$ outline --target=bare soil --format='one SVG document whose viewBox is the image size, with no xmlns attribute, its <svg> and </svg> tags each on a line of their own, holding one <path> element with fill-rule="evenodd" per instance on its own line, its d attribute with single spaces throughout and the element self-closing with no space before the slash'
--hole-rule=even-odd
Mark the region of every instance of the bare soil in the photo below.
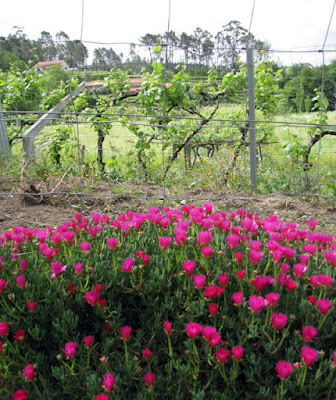
<svg viewBox="0 0 336 400">
<path fill-rule="evenodd" d="M 0 193 L 6 193 L 6 195 L 0 195 L 0 233 L 14 226 L 19 225 L 30 228 L 36 228 L 41 229 L 49 225 L 56 226 L 72 218 L 73 214 L 78 211 L 83 212 L 86 216 L 93 212 L 100 212 L 115 216 L 128 210 L 143 212 L 150 206 L 163 206 L 163 187 L 150 183 L 129 183 L 117 184 L 107 181 L 103 181 L 83 187 L 78 181 L 65 180 L 43 181 L 37 179 L 26 181 L 24 185 L 14 181 L 5 176 L 0 176 Z M 302 230 L 308 227 L 306 221 L 312 217 L 319 221 L 318 230 L 325 233 L 336 235 L 336 205 L 316 199 L 312 200 L 286 196 L 285 194 L 279 193 L 268 196 L 239 193 L 225 190 L 216 192 L 205 191 L 200 188 L 190 189 L 176 187 L 165 191 L 165 205 L 172 207 L 179 207 L 183 204 L 190 204 L 201 205 L 205 202 L 211 202 L 215 204 L 217 210 L 232 211 L 242 208 L 259 215 L 263 218 L 273 214 L 278 214 L 280 218 L 288 222 L 297 222 Z M 70 193 L 87 191 L 83 196 L 71 194 Z M 25 194 L 17 195 L 18 191 Z M 40 193 L 50 193 L 46 195 Z"/>
</svg>

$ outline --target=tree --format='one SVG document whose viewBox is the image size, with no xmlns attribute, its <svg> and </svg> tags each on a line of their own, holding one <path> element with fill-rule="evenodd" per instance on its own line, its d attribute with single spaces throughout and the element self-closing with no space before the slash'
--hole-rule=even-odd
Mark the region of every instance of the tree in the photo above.
<svg viewBox="0 0 336 400">
<path fill-rule="evenodd" d="M 194 40 L 193 36 L 188 34 L 184 32 L 182 32 L 179 39 L 179 46 L 182 50 L 184 53 L 184 61 L 187 66 L 192 53 L 192 47 Z"/>
<path fill-rule="evenodd" d="M 94 67 L 99 68 L 114 68 L 119 67 L 122 61 L 122 57 L 115 52 L 111 47 L 110 49 L 104 48 L 96 48 L 94 51 L 94 56 L 93 63 Z"/>
<path fill-rule="evenodd" d="M 57 49 L 52 36 L 49 32 L 45 31 L 42 31 L 40 35 L 40 36 L 35 44 L 36 48 L 36 52 L 40 61 L 52 61 L 57 59 Z"/>
<path fill-rule="evenodd" d="M 152 51 L 153 47 L 157 45 L 160 39 L 160 35 L 156 34 L 149 34 L 149 33 L 140 38 L 140 43 L 141 43 L 146 46 L 149 52 L 150 57 L 150 61 L 152 64 L 153 60 L 153 56 Z"/>
<path fill-rule="evenodd" d="M 56 45 L 58 59 L 63 59 L 66 61 L 70 68 L 81 67 L 84 65 L 88 57 L 88 50 L 79 40 L 71 41 L 68 35 L 65 32 L 61 31 L 56 34 L 56 38 L 59 43 Z"/>
</svg>

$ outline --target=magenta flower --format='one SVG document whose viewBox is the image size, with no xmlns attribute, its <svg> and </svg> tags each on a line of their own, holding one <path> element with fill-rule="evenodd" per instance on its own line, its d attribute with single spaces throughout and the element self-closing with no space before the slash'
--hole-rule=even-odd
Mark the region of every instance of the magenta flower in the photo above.
<svg viewBox="0 0 336 400">
<path fill-rule="evenodd" d="M 201 250 L 201 251 L 206 258 L 209 258 L 211 256 L 213 249 L 211 246 L 205 246 L 207 247 L 203 247 Z"/>
<path fill-rule="evenodd" d="M 224 290 L 224 289 L 217 285 L 208 285 L 203 292 L 203 294 L 205 297 L 209 297 L 211 299 L 215 298 L 218 295 L 222 294 Z"/>
<path fill-rule="evenodd" d="M 148 348 L 146 348 L 142 350 L 142 353 L 144 358 L 149 359 L 152 355 L 152 353 L 150 349 Z"/>
<path fill-rule="evenodd" d="M 201 244 L 207 245 L 211 240 L 212 239 L 212 235 L 211 231 L 203 231 L 198 233 L 198 242 Z"/>
<path fill-rule="evenodd" d="M 265 299 L 261 296 L 255 295 L 251 295 L 249 298 L 249 305 L 250 307 L 252 312 L 256 313 L 262 310 L 262 308 L 266 307 L 267 305 L 267 303 Z"/>
<path fill-rule="evenodd" d="M 318 355 L 318 351 L 308 346 L 305 346 L 301 348 L 301 355 L 305 364 L 305 365 L 310 366 L 314 363 Z"/>
<path fill-rule="evenodd" d="M 303 326 L 302 328 L 302 332 L 303 340 L 308 343 L 317 336 L 318 332 L 313 326 Z"/>
<path fill-rule="evenodd" d="M 164 249 L 168 247 L 172 240 L 172 238 L 170 237 L 159 237 L 159 242 L 160 246 Z"/>
<path fill-rule="evenodd" d="M 232 248 L 236 248 L 238 246 L 239 240 L 239 236 L 236 234 L 229 234 L 227 237 L 227 242 L 229 247 Z"/>
<path fill-rule="evenodd" d="M 20 263 L 19 267 L 22 271 L 26 271 L 27 270 L 28 262 L 26 259 L 22 259 L 21 261 L 20 259 Z"/>
<path fill-rule="evenodd" d="M 224 348 L 219 348 L 215 353 L 215 354 L 217 357 L 219 362 L 223 364 L 225 363 L 230 355 L 230 351 L 228 349 Z"/>
<path fill-rule="evenodd" d="M 182 262 L 182 266 L 186 273 L 190 275 L 193 271 L 196 266 L 196 265 L 195 261 L 189 260 L 187 260 Z"/>
<path fill-rule="evenodd" d="M 94 397 L 94 400 L 109 400 L 109 396 L 106 394 L 102 393 Z"/>
<path fill-rule="evenodd" d="M 143 378 L 148 386 L 150 386 L 154 385 L 156 374 L 152 372 L 148 371 L 143 377 Z"/>
<path fill-rule="evenodd" d="M 317 305 L 318 309 L 321 314 L 326 314 L 330 309 L 333 305 L 332 301 L 331 301 L 328 299 L 321 299 L 317 301 Z"/>
<path fill-rule="evenodd" d="M 215 346 L 221 342 L 222 342 L 221 337 L 221 336 L 217 331 L 215 327 L 211 326 L 204 326 L 201 331 L 201 332 L 203 336 L 208 342 L 208 343 L 211 347 Z"/>
<path fill-rule="evenodd" d="M 229 280 L 229 275 L 225 273 L 219 275 L 218 279 L 221 285 L 224 287 L 226 286 Z"/>
<path fill-rule="evenodd" d="M 91 291 L 86 292 L 84 296 L 86 300 L 91 306 L 95 306 L 98 302 L 99 298 L 99 293 L 95 290 Z"/>
<path fill-rule="evenodd" d="M 240 269 L 236 274 L 237 277 L 241 280 L 242 280 L 246 273 L 247 272 L 243 269 Z"/>
<path fill-rule="evenodd" d="M 256 251 L 252 250 L 248 255 L 250 259 L 250 260 L 253 265 L 258 264 L 263 256 L 263 252 L 259 251 Z"/>
<path fill-rule="evenodd" d="M 29 310 L 33 312 L 36 312 L 37 306 L 37 302 L 32 300 L 30 300 L 26 302 L 26 305 Z"/>
<path fill-rule="evenodd" d="M 234 253 L 235 258 L 238 263 L 240 263 L 242 261 L 243 257 L 243 253 L 239 252 L 235 252 L 237 253 Z"/>
<path fill-rule="evenodd" d="M 122 337 L 123 338 L 121 339 L 125 341 L 129 339 L 131 335 L 132 329 L 131 327 L 126 325 L 126 326 L 121 327 L 120 332 Z"/>
<path fill-rule="evenodd" d="M 171 333 L 172 327 L 172 323 L 168 321 L 164 321 L 164 323 L 163 324 L 165 333 L 168 335 Z"/>
<path fill-rule="evenodd" d="M 135 260 L 134 259 L 129 257 L 130 258 L 128 258 L 123 262 L 122 266 L 122 270 L 126 272 L 131 272 L 132 269 L 135 263 Z"/>
<path fill-rule="evenodd" d="M 106 391 L 109 392 L 113 391 L 115 384 L 115 378 L 113 374 L 112 373 L 108 373 L 104 375 L 103 376 L 103 386 Z"/>
<path fill-rule="evenodd" d="M 216 303 L 211 303 L 213 304 L 209 304 L 208 309 L 208 310 L 210 314 L 210 315 L 214 316 L 217 315 L 218 309 L 218 304 Z"/>
<path fill-rule="evenodd" d="M 288 319 L 287 315 L 284 314 L 280 312 L 274 312 L 271 317 L 271 321 L 274 328 L 274 329 L 279 330 L 283 328 L 287 323 Z"/>
<path fill-rule="evenodd" d="M 294 272 L 297 277 L 301 277 L 302 276 L 308 271 L 308 267 L 306 265 L 302 264 L 294 264 L 293 266 Z"/>
<path fill-rule="evenodd" d="M 88 252 L 90 250 L 91 244 L 90 242 L 81 242 L 80 245 L 81 249 L 83 253 Z"/>
<path fill-rule="evenodd" d="M 5 321 L 1 322 L 0 323 L 0 336 L 3 337 L 7 335 L 8 333 L 8 329 L 9 327 L 7 322 Z"/>
<path fill-rule="evenodd" d="M 65 349 L 61 349 L 66 355 L 69 358 L 73 358 L 75 354 L 76 350 L 77 343 L 75 342 L 69 342 L 65 344 Z"/>
<path fill-rule="evenodd" d="M 244 352 L 244 350 L 242 346 L 236 346 L 231 349 L 231 352 L 234 358 L 238 361 L 241 359 Z"/>
<path fill-rule="evenodd" d="M 309 244 L 307 243 L 303 245 L 303 249 L 307 254 L 311 255 L 315 254 L 315 253 L 317 250 L 317 245 L 313 244 Z"/>
<path fill-rule="evenodd" d="M 5 290 L 8 284 L 8 281 L 3 280 L 5 279 L 0 279 L 0 293 L 3 293 Z"/>
<path fill-rule="evenodd" d="M 336 350 L 333 354 L 333 363 L 336 367 Z"/>
<path fill-rule="evenodd" d="M 188 335 L 190 339 L 194 339 L 198 336 L 202 329 L 202 325 L 198 323 L 194 322 L 191 322 L 187 324 L 185 329 L 187 334 Z"/>
<path fill-rule="evenodd" d="M 206 275 L 195 275 L 194 274 L 193 279 L 195 285 L 198 289 L 202 289 L 204 287 L 206 279 Z"/>
<path fill-rule="evenodd" d="M 235 305 L 239 305 L 243 303 L 243 292 L 236 292 L 232 294 L 232 299 L 235 304 Z"/>
<path fill-rule="evenodd" d="M 28 381 L 33 381 L 35 377 L 35 373 L 34 366 L 31 364 L 30 364 L 26 366 L 22 374 Z"/>
<path fill-rule="evenodd" d="M 279 293 L 273 293 L 273 292 L 265 295 L 265 299 L 266 299 L 267 306 L 276 306 L 279 299 Z"/>
<path fill-rule="evenodd" d="M 54 261 L 56 262 L 51 262 L 51 266 L 50 268 L 53 272 L 53 273 L 50 277 L 50 279 L 54 279 L 57 276 L 61 274 L 66 270 L 67 266 L 62 266 L 62 263 L 59 261 Z"/>
<path fill-rule="evenodd" d="M 117 247 L 118 243 L 118 239 L 116 238 L 109 238 L 108 240 L 107 238 L 107 243 L 109 248 L 113 250 L 114 249 Z"/>
<path fill-rule="evenodd" d="M 90 348 L 92 346 L 94 339 L 94 337 L 92 336 L 86 336 L 85 338 L 84 336 L 84 341 L 85 347 Z"/>
<path fill-rule="evenodd" d="M 248 243 L 251 250 L 258 251 L 259 251 L 260 247 L 262 246 L 262 242 L 255 240 L 253 240 Z"/>
<path fill-rule="evenodd" d="M 83 266 L 81 263 L 76 263 L 75 265 L 74 263 L 74 268 L 77 274 L 80 274 L 82 272 Z"/>
<path fill-rule="evenodd" d="M 28 400 L 28 393 L 27 391 L 23 389 L 20 389 L 13 393 L 12 400 Z"/>
<path fill-rule="evenodd" d="M 13 336 L 14 342 L 19 342 L 17 343 L 24 341 L 25 341 L 25 330 L 21 329 L 17 331 L 16 331 L 14 335 Z"/>
<path fill-rule="evenodd" d="M 291 374 L 293 370 L 293 366 L 290 362 L 284 361 L 278 361 L 276 364 L 275 370 L 276 370 L 280 379 L 287 379 L 290 374 Z"/>
<path fill-rule="evenodd" d="M 16 281 L 18 285 L 20 288 L 24 288 L 26 286 L 25 275 L 23 274 L 16 276 Z"/>
<path fill-rule="evenodd" d="M 313 230 L 317 225 L 318 224 L 318 220 L 314 219 L 310 219 L 306 221 L 308 222 L 307 223 L 309 227 Z"/>
</svg>

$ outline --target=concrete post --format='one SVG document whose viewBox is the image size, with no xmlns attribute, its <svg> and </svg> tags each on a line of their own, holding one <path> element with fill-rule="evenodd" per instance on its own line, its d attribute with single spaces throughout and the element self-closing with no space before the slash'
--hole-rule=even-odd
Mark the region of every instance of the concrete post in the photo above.
<svg viewBox="0 0 336 400">
<path fill-rule="evenodd" d="M 256 131 L 255 108 L 255 97 L 254 74 L 254 49 L 249 45 L 247 49 L 247 57 L 248 79 L 248 92 L 249 106 L 248 108 L 249 112 L 249 116 L 250 156 L 250 178 L 251 186 L 255 191 L 257 187 L 256 170 L 257 163 L 256 158 Z"/>
</svg>

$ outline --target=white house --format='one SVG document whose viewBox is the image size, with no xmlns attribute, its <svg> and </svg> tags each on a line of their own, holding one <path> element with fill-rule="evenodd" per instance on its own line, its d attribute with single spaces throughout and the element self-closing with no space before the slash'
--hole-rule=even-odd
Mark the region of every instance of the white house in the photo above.
<svg viewBox="0 0 336 400">
<path fill-rule="evenodd" d="M 53 61 L 42 61 L 37 63 L 34 67 L 38 72 L 43 72 L 50 67 L 54 65 L 59 65 L 65 70 L 70 70 L 69 66 L 67 64 L 64 60 L 57 60 Z"/>
</svg>

